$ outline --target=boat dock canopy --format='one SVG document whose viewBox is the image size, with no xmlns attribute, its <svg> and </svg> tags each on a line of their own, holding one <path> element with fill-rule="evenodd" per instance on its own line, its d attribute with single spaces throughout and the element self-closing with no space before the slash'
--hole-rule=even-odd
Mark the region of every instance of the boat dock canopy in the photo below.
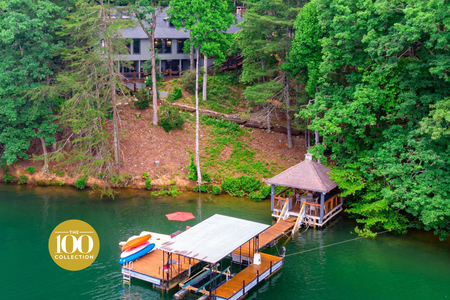
<svg viewBox="0 0 450 300">
<path fill-rule="evenodd" d="M 164 243 L 160 247 L 161 250 L 210 263 L 216 263 L 253 238 L 258 235 L 269 227 L 269 225 L 227 216 L 216 214 L 211 217 L 194 226 L 188 230 L 180 234 L 169 241 Z"/>
<path fill-rule="evenodd" d="M 272 178 L 266 181 L 267 184 L 276 185 L 295 188 L 303 190 L 322 192 L 327 193 L 335 188 L 337 184 L 329 178 L 330 168 L 312 160 L 308 154 L 306 160 L 286 170 Z"/>
</svg>

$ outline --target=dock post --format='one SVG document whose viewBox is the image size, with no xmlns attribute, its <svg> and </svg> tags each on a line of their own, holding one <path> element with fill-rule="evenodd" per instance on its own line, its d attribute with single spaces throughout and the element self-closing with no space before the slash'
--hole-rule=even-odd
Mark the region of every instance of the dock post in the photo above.
<svg viewBox="0 0 450 300">
<path fill-rule="evenodd" d="M 256 277 L 257 281 L 257 284 L 259 284 L 259 270 L 257 270 L 257 279 Z"/>
<path fill-rule="evenodd" d="M 318 225 L 322 226 L 324 217 L 324 193 L 321 193 L 320 200 L 320 224 Z"/>
<path fill-rule="evenodd" d="M 243 280 L 243 293 L 245 296 L 245 280 Z"/>
<path fill-rule="evenodd" d="M 273 213 L 274 209 L 274 201 L 275 191 L 275 187 L 273 183 L 271 186 L 271 210 Z"/>
<path fill-rule="evenodd" d="M 272 274 L 272 261 L 270 261 L 270 268 L 269 271 L 270 269 L 270 274 Z"/>
</svg>

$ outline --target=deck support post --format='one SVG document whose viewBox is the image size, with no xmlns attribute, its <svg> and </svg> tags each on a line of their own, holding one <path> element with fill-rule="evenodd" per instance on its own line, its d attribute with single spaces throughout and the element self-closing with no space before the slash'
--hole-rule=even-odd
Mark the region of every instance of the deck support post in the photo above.
<svg viewBox="0 0 450 300">
<path fill-rule="evenodd" d="M 273 183 L 271 186 L 271 210 L 273 213 L 274 209 L 274 201 L 275 191 L 275 187 Z"/>
<path fill-rule="evenodd" d="M 321 192 L 320 199 L 320 224 L 323 224 L 324 214 L 324 195 L 326 194 L 322 193 Z"/>
</svg>

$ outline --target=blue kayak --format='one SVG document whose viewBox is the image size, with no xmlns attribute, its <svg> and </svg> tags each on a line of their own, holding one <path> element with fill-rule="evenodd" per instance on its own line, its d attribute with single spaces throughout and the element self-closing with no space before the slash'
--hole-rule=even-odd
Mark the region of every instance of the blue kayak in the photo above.
<svg viewBox="0 0 450 300">
<path fill-rule="evenodd" d="M 122 258 L 119 260 L 119 264 L 121 264 L 122 265 L 131 261 L 133 261 L 145 255 L 151 251 L 152 251 L 156 244 L 152 243 L 150 244 L 141 250 L 129 256 Z"/>
</svg>

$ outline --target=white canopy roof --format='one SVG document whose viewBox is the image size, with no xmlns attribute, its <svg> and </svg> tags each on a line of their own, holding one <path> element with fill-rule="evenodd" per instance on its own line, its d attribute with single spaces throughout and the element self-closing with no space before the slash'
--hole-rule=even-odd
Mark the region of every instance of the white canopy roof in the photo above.
<svg viewBox="0 0 450 300">
<path fill-rule="evenodd" d="M 216 214 L 211 217 L 194 226 L 170 240 L 162 244 L 159 249 L 165 251 L 181 255 L 210 263 L 216 263 L 247 242 L 268 228 L 269 225 L 227 216 Z"/>
</svg>

